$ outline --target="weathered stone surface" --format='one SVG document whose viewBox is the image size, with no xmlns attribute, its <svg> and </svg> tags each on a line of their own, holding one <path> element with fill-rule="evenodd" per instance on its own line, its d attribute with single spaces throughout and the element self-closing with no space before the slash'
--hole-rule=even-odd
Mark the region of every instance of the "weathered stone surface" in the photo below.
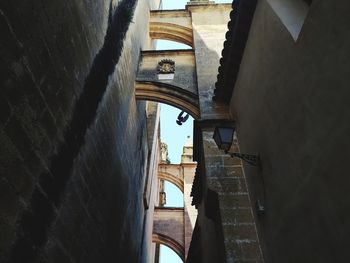
<svg viewBox="0 0 350 263">
<path fill-rule="evenodd" d="M 273 5 L 278 2 L 282 7 L 288 2 L 267 0 L 258 2 L 230 105 L 230 110 L 237 120 L 238 136 L 242 152 L 259 152 L 262 162 L 261 172 L 246 166 L 246 174 L 252 194 L 252 202 L 265 194 L 265 215 L 259 219 L 257 224 L 261 238 L 266 262 L 342 262 L 348 258 L 348 250 L 350 226 L 350 214 L 348 209 L 350 202 L 348 190 L 350 186 L 348 162 L 350 154 L 349 126 L 350 112 L 350 97 L 349 84 L 350 80 L 349 49 L 350 42 L 349 33 L 350 26 L 348 16 L 350 6 L 348 1 L 338 1 L 336 5 L 329 1 L 312 1 L 311 6 L 304 5 L 308 10 L 307 17 L 295 22 L 303 23 L 296 40 L 285 20 L 288 16 L 291 22 L 296 18 L 291 11 L 287 17 Z M 259 193 L 257 188 L 263 188 L 265 192 Z"/>
<path fill-rule="evenodd" d="M 149 43 L 147 33 L 148 13 L 144 11 L 154 4 L 134 1 L 100 1 L 93 2 L 71 1 L 51 1 L 46 3 L 35 1 L 2 3 L 0 9 L 0 27 L 2 34 L 0 49 L 2 55 L 0 100 L 1 104 L 0 135 L 0 182 L 1 192 L 0 197 L 1 221 L 0 262 L 31 262 L 35 260 L 42 262 L 111 262 L 127 255 L 131 262 L 140 262 L 144 209 L 142 200 L 144 167 L 148 153 L 143 147 L 148 141 L 143 135 L 146 128 L 145 103 L 136 103 L 132 93 L 139 54 L 139 50 Z"/>
<path fill-rule="evenodd" d="M 231 9 L 231 5 L 229 4 L 214 5 L 207 3 L 203 5 L 189 5 L 187 7 L 191 14 L 192 21 L 194 45 L 196 61 L 198 81 L 201 115 L 201 119 L 211 119 L 228 118 L 228 114 L 227 107 L 222 104 L 213 102 L 212 98 L 214 91 L 220 56 L 223 43 L 227 29 L 227 23 L 229 19 L 229 13 Z M 215 20 L 215 24 L 211 22 Z"/>
<path fill-rule="evenodd" d="M 175 240 L 183 247 L 184 247 L 184 208 L 175 208 L 159 207 L 155 209 L 154 218 L 154 223 L 153 232 L 155 233 L 162 234 L 171 238 Z"/>
<path fill-rule="evenodd" d="M 201 179 L 209 190 L 202 190 L 206 196 L 199 207 L 200 210 L 198 219 L 200 227 L 209 227 L 208 218 L 213 222 L 215 230 L 213 233 L 202 233 L 207 237 L 202 240 L 216 239 L 216 246 L 210 246 L 210 241 L 203 241 L 202 249 L 209 249 L 205 253 L 207 258 L 221 258 L 227 262 L 262 262 L 262 256 L 258 237 L 252 210 L 252 205 L 248 191 L 246 180 L 241 160 L 237 158 L 233 158 L 218 149 L 212 137 L 213 131 L 207 128 L 202 131 L 202 144 L 203 142 L 202 160 L 198 163 L 206 168 L 201 175 Z M 238 140 L 234 138 L 232 147 L 235 151 L 239 151 Z M 205 210 L 201 214 L 201 209 Z"/>
</svg>

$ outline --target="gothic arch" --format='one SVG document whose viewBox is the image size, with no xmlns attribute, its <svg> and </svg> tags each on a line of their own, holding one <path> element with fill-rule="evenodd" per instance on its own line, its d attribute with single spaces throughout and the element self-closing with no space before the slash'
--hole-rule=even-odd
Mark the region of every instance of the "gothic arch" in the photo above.
<svg viewBox="0 0 350 263">
<path fill-rule="evenodd" d="M 150 37 L 154 39 L 161 39 L 174 41 L 182 43 L 190 46 L 193 47 L 193 36 L 192 29 L 191 29 L 187 27 L 165 22 L 150 22 Z"/>
<path fill-rule="evenodd" d="M 184 255 L 184 248 L 178 242 L 171 238 L 165 235 L 157 233 L 153 233 L 152 236 L 152 242 L 158 243 L 166 246 L 170 248 L 177 253 L 178 256 L 184 261 L 185 256 Z"/>
<path fill-rule="evenodd" d="M 136 81 L 135 86 L 135 95 L 136 99 L 141 100 L 147 100 L 159 102 L 171 105 L 185 111 L 191 115 L 194 119 L 199 119 L 200 115 L 198 97 L 199 96 L 189 91 L 176 86 L 170 84 L 153 81 Z"/>
<path fill-rule="evenodd" d="M 172 183 L 179 188 L 182 193 L 184 192 L 184 181 L 179 178 L 175 176 L 168 173 L 163 173 L 159 172 L 158 175 L 158 177 L 159 179 L 168 181 Z"/>
</svg>

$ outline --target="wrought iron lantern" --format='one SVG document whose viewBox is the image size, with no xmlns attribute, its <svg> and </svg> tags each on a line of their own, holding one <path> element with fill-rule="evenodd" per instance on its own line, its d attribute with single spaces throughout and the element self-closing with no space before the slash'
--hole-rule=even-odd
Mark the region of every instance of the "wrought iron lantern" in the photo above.
<svg viewBox="0 0 350 263">
<path fill-rule="evenodd" d="M 224 150 L 226 154 L 227 152 L 232 157 L 237 157 L 250 164 L 254 166 L 260 166 L 260 159 L 258 155 L 245 154 L 233 152 L 229 152 L 230 149 L 232 145 L 234 132 L 234 128 L 232 127 L 216 127 L 214 131 L 214 133 L 213 138 L 215 142 L 220 150 Z"/>
<path fill-rule="evenodd" d="M 214 133 L 213 138 L 216 144 L 220 150 L 224 150 L 226 154 L 227 153 L 231 147 L 233 139 L 234 132 L 234 128 L 230 127 L 216 127 Z"/>
</svg>

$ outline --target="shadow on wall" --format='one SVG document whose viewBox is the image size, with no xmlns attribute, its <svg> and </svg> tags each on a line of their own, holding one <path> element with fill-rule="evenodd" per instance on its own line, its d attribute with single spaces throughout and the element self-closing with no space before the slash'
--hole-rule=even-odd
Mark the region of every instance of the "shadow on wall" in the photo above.
<svg viewBox="0 0 350 263">
<path fill-rule="evenodd" d="M 82 94 L 77 101 L 72 118 L 64 135 L 64 141 L 60 146 L 57 153 L 53 156 L 50 167 L 44 173 L 40 174 L 38 183 L 35 188 L 30 200 L 30 206 L 26 208 L 18 222 L 17 238 L 13 244 L 9 254 L 7 262 L 30 262 L 38 257 L 43 245 L 48 241 L 48 230 L 57 215 L 56 212 L 60 207 L 62 203 L 62 195 L 69 180 L 70 180 L 75 158 L 77 157 L 85 143 L 85 135 L 96 117 L 96 111 L 108 85 L 109 78 L 113 73 L 118 62 L 123 48 L 123 42 L 131 20 L 136 1 L 124 0 L 114 7 L 111 0 L 109 11 L 108 26 L 103 46 L 94 59 L 93 64 L 85 82 Z"/>
</svg>

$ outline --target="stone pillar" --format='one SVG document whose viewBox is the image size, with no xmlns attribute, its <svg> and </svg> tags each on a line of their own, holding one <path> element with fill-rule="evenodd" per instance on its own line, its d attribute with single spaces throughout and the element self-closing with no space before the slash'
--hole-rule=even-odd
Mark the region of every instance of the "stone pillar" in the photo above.
<svg viewBox="0 0 350 263">
<path fill-rule="evenodd" d="M 226 262 L 233 262 L 237 261 L 244 262 L 249 261 L 262 262 L 262 257 L 255 223 L 252 209 L 252 205 L 248 191 L 247 185 L 242 163 L 240 159 L 231 157 L 218 149 L 212 137 L 213 131 L 203 131 L 203 138 L 207 185 L 210 190 L 215 191 L 218 195 L 218 202 L 221 219 L 223 236 L 226 254 Z M 233 146 L 231 148 L 232 151 L 239 152 L 238 141 L 234 140 Z"/>
<path fill-rule="evenodd" d="M 262 258 L 256 229 L 242 164 L 239 159 L 234 159 L 220 151 L 212 138 L 214 126 L 231 119 L 227 105 L 212 100 L 216 83 L 220 59 L 231 10 L 231 4 L 214 4 L 208 1 L 192 1 L 188 3 L 187 8 L 191 14 L 195 54 L 201 120 L 197 120 L 194 134 L 195 140 L 195 149 L 194 158 L 198 163 L 194 187 L 192 193 L 198 212 L 198 217 L 196 227 L 200 237 L 197 241 L 201 250 L 202 262 L 232 262 L 236 261 L 245 262 L 260 262 Z M 236 140 L 234 148 L 238 151 L 238 144 Z M 194 262 L 192 257 L 189 262 Z"/>
<path fill-rule="evenodd" d="M 231 10 L 231 4 L 213 4 L 207 1 L 200 1 L 198 2 L 190 2 L 187 8 L 190 12 L 192 21 L 194 44 L 196 63 L 197 76 L 200 111 L 201 119 L 227 119 L 229 116 L 227 106 L 212 101 L 212 97 L 214 93 L 215 84 L 217 79 L 218 70 L 221 53 L 225 39 L 225 34 L 227 30 L 227 24 L 229 20 L 229 13 Z"/>
</svg>

